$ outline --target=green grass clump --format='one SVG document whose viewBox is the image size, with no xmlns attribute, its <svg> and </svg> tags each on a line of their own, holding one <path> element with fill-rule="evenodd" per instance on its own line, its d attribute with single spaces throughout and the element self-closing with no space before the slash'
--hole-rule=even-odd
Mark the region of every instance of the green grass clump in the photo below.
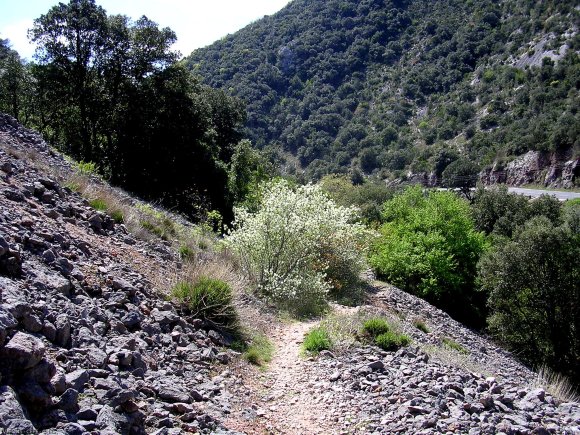
<svg viewBox="0 0 580 435">
<path fill-rule="evenodd" d="M 429 329 L 423 320 L 417 319 L 414 322 L 413 320 L 413 325 L 419 330 L 425 333 L 429 333 L 430 331 Z"/>
<path fill-rule="evenodd" d="M 410 339 L 405 335 L 390 331 L 389 332 L 383 333 L 375 337 L 374 342 L 377 346 L 384 350 L 389 351 L 397 350 L 398 348 L 406 346 L 410 344 Z"/>
<path fill-rule="evenodd" d="M 236 328 L 238 319 L 237 314 L 233 305 L 233 295 L 232 290 L 228 283 L 220 280 L 202 276 L 194 282 L 185 281 L 179 282 L 174 286 L 171 293 L 174 299 L 185 309 L 195 317 L 205 320 L 217 326 L 232 330 Z"/>
<path fill-rule="evenodd" d="M 110 204 L 106 199 L 100 198 L 95 198 L 90 200 L 89 201 L 89 205 L 96 210 L 100 211 L 107 212 L 116 223 L 120 224 L 124 223 L 124 216 L 123 212 L 119 209 Z"/>
<path fill-rule="evenodd" d="M 140 222 L 141 227 L 146 230 L 155 235 L 161 238 L 162 238 L 163 234 L 163 233 L 162 229 L 158 227 L 158 226 L 147 220 L 145 220 Z"/>
<path fill-rule="evenodd" d="M 141 227 L 163 240 L 170 240 L 176 233 L 174 226 L 169 224 L 169 221 L 155 222 L 148 220 L 142 220 L 140 223 Z"/>
<path fill-rule="evenodd" d="M 386 320 L 381 318 L 371 318 L 367 320 L 363 323 L 363 331 L 372 337 L 376 337 L 381 334 L 387 333 L 390 329 L 388 324 Z"/>
<path fill-rule="evenodd" d="M 448 337 L 443 337 L 442 340 L 443 345 L 451 349 L 459 352 L 463 354 L 467 354 L 470 352 L 461 345 L 452 339 Z"/>
<path fill-rule="evenodd" d="M 89 205 L 96 210 L 101 211 L 107 211 L 108 205 L 107 207 L 107 203 L 102 199 L 100 198 L 96 198 L 89 201 Z"/>
<path fill-rule="evenodd" d="M 250 343 L 243 353 L 243 357 L 252 364 L 259 366 L 263 366 L 271 361 L 274 352 L 274 348 L 272 344 L 265 335 L 260 334 L 253 337 Z"/>
<path fill-rule="evenodd" d="M 120 224 L 124 223 L 125 220 L 123 212 L 119 210 L 114 210 L 110 212 L 111 219 L 112 218 L 116 223 Z"/>
<path fill-rule="evenodd" d="M 81 184 L 75 181 L 69 180 L 70 181 L 66 181 L 63 185 L 66 189 L 67 188 L 73 192 L 79 192 L 81 189 Z"/>
<path fill-rule="evenodd" d="M 329 335 L 326 329 L 318 327 L 311 330 L 305 337 L 303 345 L 305 350 L 313 353 L 317 353 L 323 350 L 328 350 L 332 348 L 332 343 Z"/>
<path fill-rule="evenodd" d="M 195 253 L 193 249 L 186 245 L 183 245 L 179 247 L 178 251 L 181 259 L 186 261 L 193 260 L 195 257 Z"/>
<path fill-rule="evenodd" d="M 140 226 L 152 234 L 162 239 L 167 241 L 177 236 L 177 225 L 166 213 L 157 210 L 148 204 L 138 204 L 136 207 L 140 214 Z"/>
<path fill-rule="evenodd" d="M 82 175 L 90 176 L 91 175 L 96 175 L 97 171 L 96 164 L 93 162 L 88 162 L 80 161 L 75 164 L 77 172 Z"/>
</svg>

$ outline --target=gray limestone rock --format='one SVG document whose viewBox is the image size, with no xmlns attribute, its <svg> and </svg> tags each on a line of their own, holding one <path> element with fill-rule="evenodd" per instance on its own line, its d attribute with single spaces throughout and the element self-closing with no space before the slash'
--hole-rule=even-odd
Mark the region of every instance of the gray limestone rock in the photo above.
<svg viewBox="0 0 580 435">
<path fill-rule="evenodd" d="M 0 430 L 4 429 L 6 434 L 23 435 L 34 434 L 38 433 L 32 424 L 26 417 L 13 389 L 8 386 L 0 386 Z"/>
<path fill-rule="evenodd" d="M 71 342 L 71 326 L 68 314 L 61 314 L 57 316 L 55 323 L 56 331 L 54 343 L 61 347 L 69 347 Z"/>
</svg>

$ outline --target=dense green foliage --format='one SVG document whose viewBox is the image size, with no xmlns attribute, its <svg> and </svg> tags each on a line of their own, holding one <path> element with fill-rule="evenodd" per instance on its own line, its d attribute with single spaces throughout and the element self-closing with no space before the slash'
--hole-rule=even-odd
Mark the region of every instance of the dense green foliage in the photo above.
<svg viewBox="0 0 580 435">
<path fill-rule="evenodd" d="M 468 160 L 460 157 L 459 159 L 451 162 L 442 172 L 442 185 L 448 188 L 459 189 L 466 197 L 471 198 L 471 189 L 475 187 L 478 179 L 479 170 L 479 166 Z"/>
<path fill-rule="evenodd" d="M 24 63 L 20 58 L 17 52 L 13 50 L 9 47 L 9 41 L 0 39 L 0 112 L 4 112 L 9 114 L 18 119 L 25 121 L 29 118 L 32 107 L 31 83 L 32 79 Z"/>
<path fill-rule="evenodd" d="M 576 384 L 580 383 L 580 374 L 578 362 L 580 357 L 580 269 L 580 231 L 568 222 L 558 226 L 543 216 L 536 216 L 515 231 L 513 239 L 500 244 L 481 259 L 480 266 L 480 277 L 483 288 L 489 295 L 489 303 L 492 314 L 489 321 L 491 331 L 504 343 L 525 360 L 537 366 L 545 364 L 572 377 Z M 568 214 L 567 221 L 580 214 L 580 206 L 575 212 Z"/>
<path fill-rule="evenodd" d="M 449 192 L 424 192 L 419 188 L 410 188 L 387 202 L 384 207 L 382 234 L 371 251 L 370 261 L 378 273 L 388 281 L 435 304 L 469 325 L 483 328 L 485 319 L 491 333 L 526 362 L 537 367 L 544 365 L 557 372 L 567 375 L 578 385 L 579 380 L 578 363 L 580 344 L 578 340 L 580 288 L 580 201 L 560 202 L 547 194 L 533 200 L 508 192 L 506 186 L 489 189 L 478 189 L 471 203 Z M 463 353 L 466 349 L 446 337 L 443 341 L 445 346 Z M 367 333 L 383 326 L 371 319 Z M 417 319 L 414 326 L 427 333 L 429 328 Z M 392 337 L 384 337 L 384 346 L 393 346 Z"/>
<path fill-rule="evenodd" d="M 485 241 L 483 235 L 475 230 L 468 203 L 451 192 L 441 192 L 433 191 L 425 194 L 420 187 L 413 187 L 396 196 L 385 204 L 383 214 L 386 223 L 381 227 L 381 236 L 374 245 L 370 257 L 370 262 L 378 274 L 389 282 L 405 290 L 422 297 L 468 324 L 475 325 L 482 321 L 484 302 L 475 291 L 476 264 L 485 247 Z"/>
<path fill-rule="evenodd" d="M 207 321 L 216 326 L 232 329 L 237 325 L 237 314 L 233 305 L 232 300 L 233 296 L 231 287 L 225 282 L 220 280 L 202 276 L 194 282 L 185 281 L 179 282 L 172 288 L 172 296 L 180 303 L 183 308 L 193 316 Z"/>
<path fill-rule="evenodd" d="M 580 251 L 580 206 L 577 201 L 569 201 L 563 204 L 552 197 L 545 195 L 531 201 L 522 196 L 508 193 L 504 186 L 491 189 L 477 189 L 472 207 L 476 228 L 488 234 L 494 246 L 480 259 L 478 278 L 483 292 L 487 295 L 490 314 L 488 321 L 491 332 L 502 342 L 529 363 L 537 366 L 546 365 L 552 369 L 570 376 L 578 383 L 577 363 L 579 348 L 577 337 L 580 319 L 577 313 L 580 288 L 578 258 Z"/>
<path fill-rule="evenodd" d="M 134 22 L 122 15 L 110 15 L 93 0 L 70 0 L 69 4 L 60 3 L 35 20 L 29 34 L 32 41 L 37 44 L 36 63 L 24 65 L 15 53 L 8 49 L 4 40 L 0 45 L 0 108 L 41 132 L 50 142 L 75 159 L 96 163 L 97 169 L 111 181 L 146 199 L 157 200 L 192 217 L 199 217 L 208 210 L 217 209 L 229 221 L 232 216 L 231 208 L 239 194 L 239 180 L 234 187 L 230 181 L 235 172 L 231 165 L 242 136 L 239 131 L 245 119 L 245 110 L 241 101 L 202 84 L 177 60 L 179 55 L 170 49 L 177 37 L 169 28 L 161 28 L 144 16 Z"/>
<path fill-rule="evenodd" d="M 255 22 L 244 29 L 192 54 L 187 60 L 188 66 L 203 77 L 206 83 L 228 90 L 248 103 L 247 131 L 255 145 L 294 154 L 310 179 L 354 168 L 366 173 L 378 172 L 382 176 L 407 176 L 403 169 L 440 175 L 447 165 L 462 155 L 481 165 L 518 155 L 530 149 L 565 152 L 578 149 L 579 101 L 578 91 L 580 74 L 578 56 L 579 36 L 571 31 L 580 13 L 572 0 L 536 2 L 517 0 L 506 1 L 422 0 L 295 0 L 278 13 Z M 567 54 L 558 62 L 542 61 L 542 56 L 551 56 L 567 45 Z M 289 158 L 284 169 L 292 170 L 297 160 Z"/>
<path fill-rule="evenodd" d="M 544 195 L 533 201 L 529 201 L 526 197 L 508 193 L 507 186 L 498 186 L 490 189 L 479 188 L 476 192 L 472 208 L 475 224 L 477 229 L 493 236 L 511 237 L 517 227 L 523 225 L 526 221 L 535 216 L 545 216 L 555 225 L 559 225 L 561 221 L 562 206 L 558 200 L 551 196 Z"/>
<path fill-rule="evenodd" d="M 375 225 L 381 222 L 381 218 L 382 205 L 389 199 L 391 199 L 394 193 L 394 189 L 387 187 L 385 183 L 376 179 L 369 179 L 359 184 L 353 184 L 352 179 L 343 175 L 327 175 L 319 183 L 322 189 L 338 204 L 345 207 L 357 207 L 364 222 L 369 225 Z"/>
</svg>

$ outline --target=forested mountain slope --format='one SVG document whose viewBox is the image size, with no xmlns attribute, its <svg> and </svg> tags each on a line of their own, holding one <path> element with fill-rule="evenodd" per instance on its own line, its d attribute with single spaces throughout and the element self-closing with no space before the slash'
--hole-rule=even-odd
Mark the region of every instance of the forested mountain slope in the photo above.
<svg viewBox="0 0 580 435">
<path fill-rule="evenodd" d="M 247 132 L 256 146 L 286 157 L 286 170 L 306 169 L 306 178 L 317 178 L 326 173 L 359 169 L 368 174 L 375 172 L 385 177 L 404 177 L 409 171 L 431 173 L 439 177 L 448 164 L 464 155 L 484 167 L 498 160 L 500 164 L 530 150 L 554 152 L 566 159 L 578 155 L 579 106 L 578 87 L 580 83 L 578 23 L 579 12 L 575 1 L 565 1 L 361 0 L 295 0 L 279 13 L 262 19 L 208 47 L 193 52 L 186 60 L 187 65 L 210 85 L 224 88 L 248 103 Z"/>
</svg>

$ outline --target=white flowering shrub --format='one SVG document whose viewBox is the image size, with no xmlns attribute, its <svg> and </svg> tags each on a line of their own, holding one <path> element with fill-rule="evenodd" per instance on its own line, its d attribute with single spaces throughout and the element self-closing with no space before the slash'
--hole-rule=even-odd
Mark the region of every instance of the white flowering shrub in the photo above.
<svg viewBox="0 0 580 435">
<path fill-rule="evenodd" d="M 329 293 L 343 294 L 358 284 L 360 274 L 365 267 L 365 251 L 369 234 L 363 225 L 354 222 L 356 209 L 337 206 L 316 184 L 292 188 L 285 181 L 275 181 L 264 186 L 260 208 L 253 214 L 244 209 L 236 209 L 234 228 L 226 238 L 226 243 L 239 257 L 243 270 L 256 287 L 257 291 L 277 304 L 297 314 L 313 314 L 324 308 Z"/>
</svg>

